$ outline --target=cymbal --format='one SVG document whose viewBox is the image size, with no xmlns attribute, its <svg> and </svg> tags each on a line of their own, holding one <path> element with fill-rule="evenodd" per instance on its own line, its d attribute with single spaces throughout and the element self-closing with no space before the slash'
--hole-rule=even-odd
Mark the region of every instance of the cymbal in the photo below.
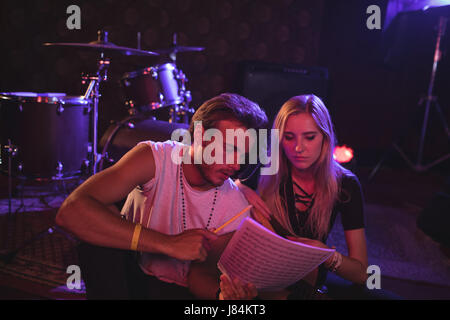
<svg viewBox="0 0 450 320">
<path fill-rule="evenodd" d="M 181 52 L 191 52 L 202 51 L 206 48 L 202 47 L 182 46 L 174 45 L 174 46 L 164 49 L 157 49 L 153 51 L 159 54 L 169 54 Z"/>
<path fill-rule="evenodd" d="M 154 56 L 159 55 L 159 53 L 132 48 L 126 47 L 118 46 L 110 42 L 97 40 L 89 43 L 66 43 L 62 42 L 58 43 L 45 43 L 42 45 L 46 46 L 67 47 L 71 47 L 88 50 L 106 53 L 109 54 L 114 54 L 130 56 Z"/>
</svg>

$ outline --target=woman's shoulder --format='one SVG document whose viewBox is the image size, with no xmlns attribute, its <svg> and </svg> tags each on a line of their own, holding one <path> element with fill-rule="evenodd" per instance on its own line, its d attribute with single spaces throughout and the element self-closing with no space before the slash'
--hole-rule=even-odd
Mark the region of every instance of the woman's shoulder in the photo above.
<svg viewBox="0 0 450 320">
<path fill-rule="evenodd" d="M 342 188 L 347 189 L 351 189 L 358 188 L 358 190 L 361 186 L 360 182 L 357 176 L 352 172 L 348 170 L 344 171 L 343 171 L 341 176 L 340 179 L 340 183 Z"/>
<path fill-rule="evenodd" d="M 354 195 L 362 195 L 362 189 L 361 184 L 358 178 L 353 172 L 347 170 L 342 173 L 342 174 L 340 178 L 340 184 L 338 200 L 339 198 L 341 202 L 342 201 L 346 202 L 344 199 L 354 198 Z"/>
</svg>

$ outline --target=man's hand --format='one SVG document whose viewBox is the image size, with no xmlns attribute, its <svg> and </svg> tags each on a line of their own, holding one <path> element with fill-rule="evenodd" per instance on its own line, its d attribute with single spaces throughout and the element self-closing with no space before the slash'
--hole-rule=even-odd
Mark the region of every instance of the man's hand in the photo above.
<svg viewBox="0 0 450 320">
<path fill-rule="evenodd" d="M 197 261 L 201 262 L 205 261 L 209 251 L 211 247 L 210 242 L 215 240 L 219 237 L 212 232 L 204 229 L 191 229 L 177 235 L 170 236 L 168 246 L 168 255 L 174 258 L 181 260 Z"/>
</svg>

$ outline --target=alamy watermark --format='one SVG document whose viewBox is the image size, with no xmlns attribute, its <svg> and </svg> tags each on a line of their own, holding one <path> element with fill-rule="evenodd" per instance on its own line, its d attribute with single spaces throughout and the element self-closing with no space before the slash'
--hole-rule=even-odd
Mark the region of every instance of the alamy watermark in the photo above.
<svg viewBox="0 0 450 320">
<path fill-rule="evenodd" d="M 366 14 L 370 14 L 366 21 L 366 25 L 369 30 L 373 30 L 375 29 L 380 30 L 381 28 L 381 10 L 379 6 L 377 5 L 369 5 L 366 10 Z"/>
<path fill-rule="evenodd" d="M 268 151 L 268 129 L 259 129 L 258 132 L 252 128 L 246 130 L 240 129 L 226 129 L 225 138 L 220 130 L 212 128 L 208 129 L 203 132 L 201 121 L 194 121 L 194 137 L 193 142 L 191 135 L 187 129 L 177 129 L 172 133 L 171 140 L 175 141 L 179 141 L 183 144 L 178 146 L 172 151 L 171 158 L 174 164 L 179 164 L 183 163 L 192 164 L 192 158 L 189 152 L 192 145 L 193 149 L 193 158 L 194 164 L 257 164 L 258 160 L 263 166 L 261 169 L 261 175 L 272 175 L 277 173 L 279 168 L 279 129 L 271 129 L 270 139 L 271 151 L 269 156 Z M 204 147 L 203 146 L 203 141 L 213 141 Z M 246 142 L 249 150 L 246 152 Z M 248 163 L 245 162 L 248 157 Z"/>
<path fill-rule="evenodd" d="M 381 289 L 381 270 L 379 266 L 377 265 L 369 265 L 367 269 L 367 274 L 369 275 L 366 281 L 366 287 L 370 290 L 377 289 Z"/>
<path fill-rule="evenodd" d="M 71 5 L 67 7 L 66 12 L 66 13 L 71 15 L 66 19 L 66 27 L 70 30 L 76 29 L 79 30 L 81 29 L 81 10 L 79 6 L 77 5 Z"/>
<path fill-rule="evenodd" d="M 66 270 L 66 274 L 67 273 L 71 275 L 67 278 L 66 285 L 69 290 L 80 290 L 81 288 L 81 270 L 79 266 L 77 265 L 69 265 Z"/>
</svg>

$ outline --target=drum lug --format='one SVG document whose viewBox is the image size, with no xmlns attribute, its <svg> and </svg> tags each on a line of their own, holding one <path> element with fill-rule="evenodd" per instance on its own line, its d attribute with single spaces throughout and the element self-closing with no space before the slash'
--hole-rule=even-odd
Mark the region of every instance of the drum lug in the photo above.
<svg viewBox="0 0 450 320">
<path fill-rule="evenodd" d="M 11 157 L 15 157 L 17 155 L 18 151 L 19 151 L 17 146 L 13 145 L 10 142 L 9 144 L 4 146 L 4 150 L 5 149 L 7 153 L 11 155 Z"/>
<path fill-rule="evenodd" d="M 60 115 L 64 112 L 64 106 L 63 108 L 62 103 L 59 103 L 57 109 L 57 114 Z"/>
<path fill-rule="evenodd" d="M 82 161 L 81 168 L 81 173 L 84 174 L 89 174 L 90 162 L 89 160 L 85 159 Z"/>
<path fill-rule="evenodd" d="M 88 154 L 92 153 L 93 149 L 92 143 L 88 143 L 87 146 L 87 152 Z"/>
<path fill-rule="evenodd" d="M 190 91 L 185 91 L 183 95 L 185 99 L 185 101 L 188 105 L 192 100 L 192 96 Z"/>
<path fill-rule="evenodd" d="M 56 169 L 57 173 L 55 177 L 53 178 L 60 179 L 63 177 L 63 166 L 62 162 L 58 161 L 57 164 Z"/>
</svg>

